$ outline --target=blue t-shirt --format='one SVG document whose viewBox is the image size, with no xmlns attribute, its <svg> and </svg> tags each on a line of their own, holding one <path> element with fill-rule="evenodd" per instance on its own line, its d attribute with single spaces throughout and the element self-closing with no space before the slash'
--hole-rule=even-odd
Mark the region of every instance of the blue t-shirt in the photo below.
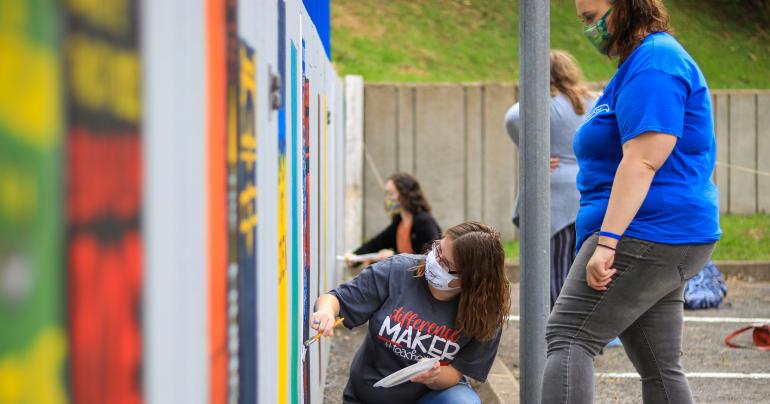
<svg viewBox="0 0 770 404">
<path fill-rule="evenodd" d="M 648 193 L 637 214 L 624 234 L 638 239 L 667 244 L 704 244 L 717 241 L 721 235 L 718 212 L 718 191 L 711 178 L 715 163 L 716 149 L 710 95 L 704 76 L 695 62 L 674 37 L 666 33 L 656 33 L 648 36 L 620 67 L 574 137 L 573 147 L 579 163 L 577 185 L 582 197 L 576 224 L 578 249 L 592 233 L 599 231 L 605 215 L 615 174 L 623 155 L 621 144 L 649 131 L 675 135 L 678 139 L 671 154 L 655 175 Z"/>
</svg>

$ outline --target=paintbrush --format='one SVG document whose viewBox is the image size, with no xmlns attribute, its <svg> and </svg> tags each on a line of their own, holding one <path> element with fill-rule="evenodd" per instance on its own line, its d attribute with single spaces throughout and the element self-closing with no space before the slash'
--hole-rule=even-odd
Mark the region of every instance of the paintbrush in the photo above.
<svg viewBox="0 0 770 404">
<path fill-rule="evenodd" d="M 303 351 L 302 356 L 303 359 L 310 345 L 319 340 L 323 335 L 324 334 L 320 332 L 314 336 L 303 343 L 304 347 Z M 335 328 L 339 325 L 344 321 L 344 317 L 341 317 L 335 321 L 333 328 Z"/>
</svg>

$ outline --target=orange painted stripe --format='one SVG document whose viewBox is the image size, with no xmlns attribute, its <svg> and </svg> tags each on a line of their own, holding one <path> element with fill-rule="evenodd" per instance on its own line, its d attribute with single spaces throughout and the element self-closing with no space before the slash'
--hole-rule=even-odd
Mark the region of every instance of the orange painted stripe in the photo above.
<svg viewBox="0 0 770 404">
<path fill-rule="evenodd" d="M 207 46 L 207 94 L 208 106 L 207 111 L 208 155 L 207 167 L 209 191 L 209 219 L 208 225 L 209 266 L 208 292 L 209 343 L 210 404 L 224 404 L 227 400 L 227 369 L 228 365 L 226 301 L 227 281 L 226 274 L 227 270 L 226 173 L 226 26 L 225 4 L 224 0 L 206 0 Z"/>
</svg>

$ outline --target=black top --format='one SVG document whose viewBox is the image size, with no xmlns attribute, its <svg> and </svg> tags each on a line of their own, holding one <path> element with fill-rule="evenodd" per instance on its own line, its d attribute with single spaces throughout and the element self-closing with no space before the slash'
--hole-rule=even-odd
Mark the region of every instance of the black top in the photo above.
<svg viewBox="0 0 770 404">
<path fill-rule="evenodd" d="M 429 212 L 419 212 L 413 216 L 413 220 L 410 235 L 413 251 L 418 254 L 425 253 L 430 247 L 433 241 L 441 238 L 441 228 L 433 217 Z M 400 215 L 395 215 L 390 225 L 380 233 L 360 246 L 354 253 L 358 255 L 363 254 L 378 252 L 384 249 L 390 249 L 397 252 L 397 229 L 402 219 Z"/>
<path fill-rule="evenodd" d="M 443 365 L 450 364 L 462 374 L 483 382 L 487 377 L 497 352 L 501 335 L 500 330 L 492 340 L 480 341 L 469 337 L 457 327 L 456 319 L 460 297 L 447 301 L 441 301 L 434 298 L 424 277 L 416 277 L 413 269 L 424 261 L 424 256 L 401 254 L 367 267 L 354 279 L 330 291 L 340 302 L 340 316 L 344 317 L 344 326 L 351 328 L 368 323 L 368 333 L 350 365 L 349 379 L 343 395 L 343 403 L 389 404 L 414 403 L 431 390 L 423 384 L 410 382 L 389 388 L 373 388 L 377 381 L 424 358 L 438 357 Z"/>
</svg>

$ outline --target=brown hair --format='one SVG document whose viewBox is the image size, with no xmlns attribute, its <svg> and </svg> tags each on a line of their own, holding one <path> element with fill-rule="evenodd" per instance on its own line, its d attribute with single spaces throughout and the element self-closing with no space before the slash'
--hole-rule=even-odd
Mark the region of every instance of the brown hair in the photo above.
<svg viewBox="0 0 770 404">
<path fill-rule="evenodd" d="M 583 115 L 585 112 L 585 105 L 584 100 L 590 93 L 588 89 L 582 82 L 582 73 L 577 62 L 571 54 L 562 50 L 550 50 L 550 76 L 551 96 L 555 96 L 557 91 L 561 93 L 569 99 L 573 107 L 574 112 L 578 115 Z"/>
<path fill-rule="evenodd" d="M 431 207 L 424 195 L 419 183 L 415 177 L 407 173 L 396 173 L 387 179 L 393 182 L 399 194 L 399 202 L 402 208 L 410 213 L 415 214 L 422 212 L 431 212 Z"/>
<path fill-rule="evenodd" d="M 510 307 L 510 286 L 504 268 L 504 251 L 500 234 L 491 227 L 477 222 L 466 222 L 447 229 L 445 236 L 453 240 L 453 262 L 459 273 L 462 289 L 456 321 L 458 328 L 470 337 L 481 341 L 493 339 L 506 323 Z M 425 263 L 415 268 L 416 276 L 424 277 Z"/>
<path fill-rule="evenodd" d="M 668 13 L 661 0 L 614 0 L 613 5 L 613 10 L 610 16 L 612 36 L 610 43 L 610 47 L 623 63 L 644 38 L 653 33 L 660 32 L 672 33 Z"/>
</svg>

